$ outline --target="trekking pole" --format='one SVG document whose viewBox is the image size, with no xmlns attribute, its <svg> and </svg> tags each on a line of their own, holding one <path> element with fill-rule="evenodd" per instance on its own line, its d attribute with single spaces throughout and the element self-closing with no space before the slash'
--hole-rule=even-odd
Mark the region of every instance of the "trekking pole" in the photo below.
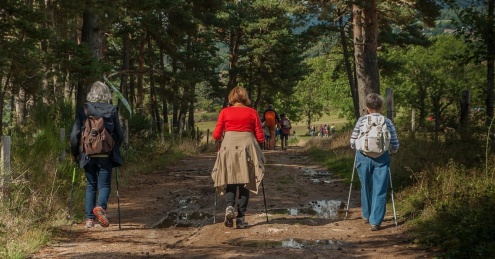
<svg viewBox="0 0 495 259">
<path fill-rule="evenodd" d="M 216 221 L 216 216 L 217 200 L 217 196 L 218 196 L 215 187 L 214 189 L 214 209 L 213 222 L 215 225 Z M 218 141 L 216 142 L 217 148 L 217 153 L 219 152 L 221 145 L 220 141 Z"/>
<path fill-rule="evenodd" d="M 263 182 L 263 179 L 261 182 L 263 193 L 264 204 L 265 208 L 266 218 L 266 222 L 268 222 L 268 218 L 267 207 L 266 201 L 265 190 Z"/>
<path fill-rule="evenodd" d="M 72 207 L 73 197 L 74 187 L 75 183 L 76 171 L 76 167 L 78 166 L 74 166 L 73 170 L 72 179 L 72 184 L 71 188 L 70 197 L 68 208 L 69 213 L 68 218 L 71 218 L 71 215 L 70 215 Z"/>
<path fill-rule="evenodd" d="M 116 172 L 116 189 L 118 205 L 118 217 L 119 231 L 121 228 L 121 222 L 120 205 L 120 200 L 119 189 L 118 172 L 118 168 L 115 168 Z"/>
<path fill-rule="evenodd" d="M 355 168 L 357 156 L 357 150 L 356 152 L 353 167 L 351 178 L 351 182 L 350 185 L 348 198 L 346 210 L 345 217 L 344 219 L 348 219 L 347 218 L 350 202 L 351 194 L 353 181 Z"/>
<path fill-rule="evenodd" d="M 217 195 L 215 190 L 214 203 L 214 209 L 213 222 L 215 225 L 216 221 L 216 215 L 217 199 Z"/>
<path fill-rule="evenodd" d="M 391 173 L 390 166 L 389 168 L 389 176 L 390 180 L 391 194 L 393 208 L 394 218 L 395 225 L 397 226 L 397 221 L 395 205 L 394 198 L 393 189 Z"/>
</svg>

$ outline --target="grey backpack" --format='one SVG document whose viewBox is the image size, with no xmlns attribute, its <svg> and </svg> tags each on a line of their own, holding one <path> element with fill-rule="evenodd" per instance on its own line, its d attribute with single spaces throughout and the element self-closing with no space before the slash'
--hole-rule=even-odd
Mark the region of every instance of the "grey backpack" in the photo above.
<svg viewBox="0 0 495 259">
<path fill-rule="evenodd" d="M 389 131 L 385 122 L 385 116 L 367 115 L 363 122 L 363 124 L 360 128 L 360 133 L 357 139 L 356 144 L 356 149 L 362 151 L 366 155 L 371 157 L 376 158 L 380 156 L 389 150 L 391 135 Z"/>
</svg>

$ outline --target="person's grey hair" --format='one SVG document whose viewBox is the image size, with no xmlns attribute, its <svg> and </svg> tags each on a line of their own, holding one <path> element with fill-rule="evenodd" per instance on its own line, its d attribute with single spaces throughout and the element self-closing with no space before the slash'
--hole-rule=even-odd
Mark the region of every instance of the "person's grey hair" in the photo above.
<svg viewBox="0 0 495 259">
<path fill-rule="evenodd" d="M 375 93 L 371 93 L 366 96 L 366 107 L 370 109 L 376 110 L 378 111 L 382 109 L 383 103 L 383 98 L 379 95 Z"/>
<path fill-rule="evenodd" d="M 91 87 L 90 91 L 87 95 L 87 101 L 91 102 L 110 103 L 112 99 L 112 95 L 108 86 L 104 83 L 100 81 L 96 81 Z"/>
</svg>

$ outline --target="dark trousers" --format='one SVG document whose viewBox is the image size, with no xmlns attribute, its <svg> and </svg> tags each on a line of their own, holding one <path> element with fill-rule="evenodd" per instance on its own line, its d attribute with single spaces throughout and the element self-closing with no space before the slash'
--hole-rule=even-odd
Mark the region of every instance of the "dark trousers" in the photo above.
<svg viewBox="0 0 495 259">
<path fill-rule="evenodd" d="M 289 134 L 281 134 L 281 144 L 282 150 L 287 149 L 288 145 Z"/>
<path fill-rule="evenodd" d="M 244 184 L 228 184 L 226 188 L 226 200 L 227 206 L 234 206 L 236 198 L 237 189 L 239 189 L 239 200 L 237 208 L 238 213 L 237 216 L 238 218 L 243 217 L 247 209 L 247 207 L 249 199 L 249 190 L 244 187 Z"/>
</svg>

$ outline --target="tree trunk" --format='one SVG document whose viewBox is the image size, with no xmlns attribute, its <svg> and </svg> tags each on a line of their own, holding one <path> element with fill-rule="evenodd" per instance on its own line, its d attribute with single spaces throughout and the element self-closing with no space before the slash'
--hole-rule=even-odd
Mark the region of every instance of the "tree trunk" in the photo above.
<svg viewBox="0 0 495 259">
<path fill-rule="evenodd" d="M 141 114 L 143 114 L 144 110 L 144 93 L 143 78 L 144 74 L 142 72 L 144 69 L 144 58 L 145 54 L 144 52 L 146 41 L 147 40 L 143 39 L 140 44 L 139 50 L 138 65 L 138 71 L 140 71 L 137 76 L 137 86 L 136 107 L 136 111 Z"/>
<path fill-rule="evenodd" d="M 131 107 L 134 107 L 134 114 L 136 111 L 136 104 L 135 106 L 136 100 L 135 92 L 136 84 L 136 76 L 134 75 L 130 75 L 129 78 L 129 97 L 128 101 L 129 101 Z M 133 65 L 131 62 L 130 67 L 133 67 Z"/>
<path fill-rule="evenodd" d="M 49 88 L 48 80 L 47 75 L 50 69 L 51 68 L 47 67 L 47 63 L 43 61 L 43 70 L 46 71 L 42 76 L 42 86 L 41 86 L 43 94 L 41 95 L 42 101 L 45 104 L 50 104 L 50 101 L 53 101 L 54 96 L 56 101 L 59 93 L 60 94 L 61 93 L 56 91 L 54 92 L 50 91 Z M 48 11 L 45 4 L 45 0 L 38 0 L 38 4 L 41 11 L 45 13 L 45 17 L 49 17 Z M 42 39 L 41 42 L 41 51 L 45 54 L 49 53 L 48 52 L 48 40 L 46 39 Z M 41 27 L 43 30 L 47 30 L 48 26 L 46 18 L 44 18 L 46 19 L 42 22 Z"/>
<path fill-rule="evenodd" d="M 360 6 L 356 4 L 353 5 L 353 30 L 354 50 L 355 64 L 357 80 L 357 84 L 359 99 L 359 107 L 361 116 L 366 114 L 366 107 L 365 98 L 370 93 L 380 93 L 380 87 L 377 63 L 377 19 L 376 0 L 367 0 Z"/>
<path fill-rule="evenodd" d="M 162 103 L 162 115 L 164 123 L 164 130 L 165 132 L 169 132 L 171 125 L 169 125 L 168 114 L 168 104 L 166 96 L 164 93 L 163 89 L 165 89 L 165 82 L 164 84 L 162 79 L 160 85 L 160 86 L 162 90 L 160 94 L 161 99 Z M 165 71 L 165 55 L 163 47 L 160 47 L 160 67 L 161 71 Z"/>
<path fill-rule="evenodd" d="M 357 86 L 355 79 L 355 69 L 353 69 L 351 61 L 351 54 L 349 50 L 349 46 L 345 32 L 345 25 L 343 19 L 343 13 L 339 8 L 338 12 L 339 20 L 339 24 L 340 38 L 343 50 L 343 55 L 345 67 L 346 72 L 351 92 L 351 96 L 353 101 L 354 113 L 356 119 L 360 117 L 359 108 L 359 98 Z"/>
<path fill-rule="evenodd" d="M 161 121 L 158 104 L 157 96 L 155 88 L 155 81 L 153 60 L 152 38 L 150 34 L 149 33 L 147 37 L 148 45 L 148 49 L 149 59 L 148 61 L 150 70 L 149 77 L 150 75 L 149 81 L 150 79 L 150 91 L 151 111 L 152 117 L 153 117 L 156 124 L 156 127 L 158 132 L 162 132 Z"/>
<path fill-rule="evenodd" d="M 196 134 L 195 129 L 195 125 L 194 118 L 195 120 L 194 113 L 195 106 L 194 103 L 194 98 L 193 98 L 189 101 L 188 114 L 188 124 L 189 130 L 187 131 L 191 132 L 193 139 Z"/>
<path fill-rule="evenodd" d="M 229 47 L 229 79 L 227 85 L 227 94 L 236 86 L 237 82 L 237 75 L 238 73 L 237 68 L 239 56 L 239 53 L 240 41 L 242 33 L 239 31 L 237 31 L 230 34 Z M 223 108 L 228 106 L 228 97 L 226 96 L 224 100 Z"/>
<path fill-rule="evenodd" d="M 123 48 L 122 51 L 123 52 L 122 59 L 122 70 L 127 71 L 130 69 L 130 55 L 129 57 L 131 43 L 130 45 L 130 34 L 128 33 L 124 33 L 122 37 L 123 44 Z M 123 96 L 128 100 L 129 100 L 129 86 L 128 79 L 129 81 L 129 76 L 127 73 L 123 73 L 121 76 L 120 86 L 120 90 Z"/>
<path fill-rule="evenodd" d="M 19 127 L 20 126 L 24 125 L 26 116 L 27 109 L 26 108 L 27 96 L 26 92 L 24 88 L 20 87 L 17 93 L 17 95 L 15 95 L 16 119 L 16 123 Z"/>
<path fill-rule="evenodd" d="M 102 60 L 104 56 L 104 32 L 99 26 L 99 18 L 96 14 L 89 10 L 85 10 L 83 13 L 83 22 L 81 36 L 81 43 L 86 44 L 96 60 Z M 81 78 L 78 83 L 77 100 L 77 107 L 80 107 L 86 100 L 86 96 L 93 82 L 99 79 L 99 77 L 95 75 L 88 75 Z"/>
<path fill-rule="evenodd" d="M 172 91 L 174 95 L 172 99 L 172 125 L 171 125 L 173 132 L 175 129 L 178 133 L 179 125 L 179 109 L 180 101 L 179 90 L 179 86 L 177 80 L 173 80 L 175 81 L 172 81 L 172 87 L 173 91 Z M 177 59 L 176 57 L 172 57 L 172 72 L 175 76 L 177 73 Z"/>
<path fill-rule="evenodd" d="M 0 85 L 0 118 L 3 118 L 4 110 L 3 111 L 4 105 L 4 99 L 7 87 L 10 83 L 10 72 L 7 76 L 6 80 L 5 78 L 5 83 L 2 87 L 2 85 Z M 2 136 L 3 134 L 3 123 L 0 123 L 0 132 Z M 0 71 L 0 82 L 3 82 L 3 76 L 4 78 L 2 71 Z"/>
<path fill-rule="evenodd" d="M 495 65 L 495 28 L 493 27 L 493 23 L 495 19 L 494 14 L 495 4 L 495 0 L 488 0 L 488 17 L 487 26 L 489 26 L 485 35 L 486 39 L 485 39 L 487 50 L 487 94 L 486 103 L 487 121 L 487 125 L 491 125 L 492 121 L 494 117 L 494 105 L 495 95 L 494 91 L 495 85 L 494 79 Z"/>
<path fill-rule="evenodd" d="M 263 93 L 262 89 L 258 84 L 257 91 L 257 97 L 255 101 L 254 108 L 257 110 L 260 105 L 263 95 Z"/>
</svg>

